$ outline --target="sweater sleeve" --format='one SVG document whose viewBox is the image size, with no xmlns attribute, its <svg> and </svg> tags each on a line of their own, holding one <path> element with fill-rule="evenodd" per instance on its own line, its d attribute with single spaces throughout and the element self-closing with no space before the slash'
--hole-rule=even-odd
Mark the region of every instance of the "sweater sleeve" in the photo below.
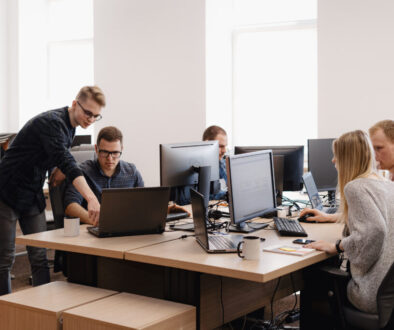
<svg viewBox="0 0 394 330">
<path fill-rule="evenodd" d="M 374 264 L 380 256 L 387 229 L 384 219 L 371 191 L 359 182 L 350 182 L 345 188 L 345 196 L 348 203 L 348 223 L 350 235 L 342 240 L 342 244 L 351 264 L 361 273 L 366 273 Z"/>
</svg>

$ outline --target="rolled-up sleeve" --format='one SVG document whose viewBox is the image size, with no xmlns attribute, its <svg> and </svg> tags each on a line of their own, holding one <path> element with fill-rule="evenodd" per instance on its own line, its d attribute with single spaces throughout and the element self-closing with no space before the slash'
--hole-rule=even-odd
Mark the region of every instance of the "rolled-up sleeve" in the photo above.
<svg viewBox="0 0 394 330">
<path fill-rule="evenodd" d="M 68 182 L 66 186 L 64 198 L 64 208 L 66 209 L 68 205 L 72 203 L 76 203 L 80 205 L 82 205 L 83 201 L 84 200 L 82 196 L 75 188 L 72 184 L 73 183 Z"/>
</svg>

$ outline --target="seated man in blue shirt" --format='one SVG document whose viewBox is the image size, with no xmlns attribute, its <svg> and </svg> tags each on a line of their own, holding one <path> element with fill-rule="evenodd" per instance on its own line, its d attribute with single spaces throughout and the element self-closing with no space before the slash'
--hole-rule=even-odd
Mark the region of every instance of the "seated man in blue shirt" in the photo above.
<svg viewBox="0 0 394 330">
<path fill-rule="evenodd" d="M 224 156 L 227 149 L 227 135 L 226 131 L 222 128 L 214 125 L 207 128 L 204 132 L 202 137 L 203 141 L 217 140 L 219 144 L 219 164 L 220 190 L 218 193 L 209 195 L 211 200 L 220 200 L 225 198 L 227 193 L 227 182 L 226 161 Z"/>
<path fill-rule="evenodd" d="M 97 156 L 97 160 L 88 160 L 79 165 L 80 166 L 88 184 L 100 202 L 103 188 L 121 188 L 144 187 L 144 182 L 140 173 L 134 164 L 120 160 L 123 148 L 123 136 L 120 130 L 113 126 L 109 126 L 100 130 L 95 148 Z M 64 202 L 66 215 L 80 218 L 81 222 L 85 223 L 94 224 L 90 221 L 86 207 L 86 202 L 74 187 L 69 183 L 66 189 Z M 169 212 L 188 212 L 176 205 L 169 206 Z"/>
</svg>

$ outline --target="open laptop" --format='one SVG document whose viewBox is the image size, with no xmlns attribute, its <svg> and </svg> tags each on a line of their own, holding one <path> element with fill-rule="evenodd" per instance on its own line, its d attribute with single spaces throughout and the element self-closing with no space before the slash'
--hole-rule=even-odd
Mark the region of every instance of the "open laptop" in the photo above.
<svg viewBox="0 0 394 330">
<path fill-rule="evenodd" d="M 241 235 L 208 235 L 208 225 L 206 219 L 207 214 L 206 209 L 204 205 L 204 196 L 191 188 L 191 199 L 193 215 L 194 227 L 196 240 L 202 247 L 206 252 L 213 253 L 232 253 L 237 252 L 237 247 L 238 243 L 242 240 L 243 236 Z"/>
<path fill-rule="evenodd" d="M 98 237 L 108 237 L 134 235 L 149 234 L 158 234 L 164 232 L 170 194 L 170 187 L 145 187 L 143 188 L 129 188 L 103 189 L 101 200 L 101 209 L 98 227 L 89 227 L 87 228 L 90 233 Z"/>
<path fill-rule="evenodd" d="M 312 206 L 312 208 L 317 209 L 326 213 L 331 214 L 335 213 L 338 209 L 335 207 L 324 207 L 321 199 L 319 195 L 317 187 L 313 178 L 312 172 L 308 172 L 303 175 L 303 181 L 308 195 Z"/>
</svg>

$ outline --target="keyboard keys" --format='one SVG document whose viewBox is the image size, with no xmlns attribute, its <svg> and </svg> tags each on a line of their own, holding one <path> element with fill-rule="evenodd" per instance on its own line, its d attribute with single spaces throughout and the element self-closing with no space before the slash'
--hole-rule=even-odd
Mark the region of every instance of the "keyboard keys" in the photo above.
<svg viewBox="0 0 394 330">
<path fill-rule="evenodd" d="M 300 224 L 298 220 L 293 220 L 291 219 L 274 217 L 274 222 L 278 231 L 280 235 L 285 236 L 293 236 L 306 237 L 308 236 L 304 229 Z"/>
</svg>

